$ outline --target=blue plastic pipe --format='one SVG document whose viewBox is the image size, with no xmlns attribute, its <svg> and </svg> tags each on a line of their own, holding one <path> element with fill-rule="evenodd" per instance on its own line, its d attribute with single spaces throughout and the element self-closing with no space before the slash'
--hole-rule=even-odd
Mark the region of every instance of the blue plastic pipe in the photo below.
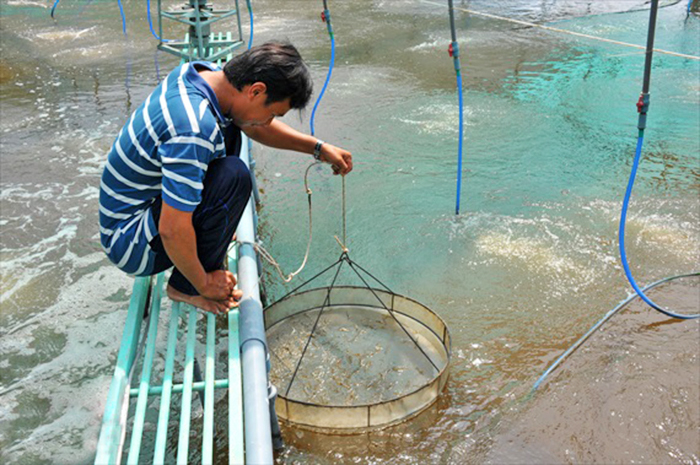
<svg viewBox="0 0 700 465">
<path fill-rule="evenodd" d="M 127 37 L 126 20 L 123 7 L 121 1 L 122 0 L 117 0 L 117 1 L 119 8 L 122 21 L 122 27 L 124 36 Z"/>
<path fill-rule="evenodd" d="M 464 118 L 462 83 L 461 74 L 458 69 L 457 74 L 458 102 L 459 102 L 459 128 L 458 135 L 459 139 L 458 144 L 458 163 L 457 176 L 456 199 L 455 215 L 459 215 L 460 211 L 460 207 L 462 179 L 463 148 Z M 456 66 L 459 66 L 459 60 L 458 58 Z"/>
<path fill-rule="evenodd" d="M 254 35 L 254 17 L 253 12 L 252 5 L 250 0 L 246 0 L 246 3 L 249 14 L 250 22 L 250 34 L 248 44 L 248 50 L 252 47 Z"/>
<path fill-rule="evenodd" d="M 459 216 L 462 185 L 462 174 L 464 121 L 463 98 L 461 68 L 459 49 L 459 45 L 457 41 L 454 15 L 453 0 L 448 1 L 451 35 L 452 41 L 449 50 L 451 57 L 452 55 L 457 81 L 457 89 L 459 105 L 459 127 L 457 180 L 455 208 L 455 214 Z"/>
<path fill-rule="evenodd" d="M 50 14 L 51 18 L 55 18 L 54 14 L 57 7 L 60 1 L 61 0 L 55 0 L 55 1 L 52 7 Z"/>
<path fill-rule="evenodd" d="M 622 208 L 619 227 L 619 248 L 622 264 L 626 275 L 629 282 L 641 299 L 656 310 L 670 317 L 680 319 L 692 319 L 699 318 L 700 314 L 688 315 L 679 314 L 664 308 L 658 305 L 651 300 L 637 284 L 630 270 L 625 248 L 625 227 L 628 207 L 641 154 L 643 142 L 643 129 L 641 129 L 638 139 L 635 156 Z"/>
<path fill-rule="evenodd" d="M 153 36 L 160 42 L 171 42 L 171 40 L 161 38 L 155 31 L 153 25 L 152 19 L 151 12 L 150 0 L 147 0 L 147 16 L 150 30 Z"/>
<path fill-rule="evenodd" d="M 621 260 L 627 279 L 642 300 L 656 310 L 670 317 L 680 319 L 690 319 L 699 318 L 700 314 L 688 315 L 683 315 L 661 307 L 648 298 L 637 284 L 630 270 L 625 248 L 625 227 L 628 207 L 641 155 L 648 111 L 650 100 L 650 84 L 653 49 L 656 22 L 658 7 L 658 0 L 652 0 L 648 32 L 643 80 L 643 88 L 637 106 L 639 114 L 638 127 L 638 137 L 634 160 L 622 207 L 619 228 L 619 248 Z"/>
<path fill-rule="evenodd" d="M 331 55 L 328 72 L 323 86 L 313 108 L 310 120 L 310 132 L 313 137 L 315 134 L 315 129 L 314 124 L 316 111 L 323 97 L 331 78 L 335 59 L 335 45 L 334 34 L 332 26 L 330 12 L 327 6 L 327 1 L 324 0 L 324 6 L 323 17 L 326 23 L 331 42 Z"/>
</svg>

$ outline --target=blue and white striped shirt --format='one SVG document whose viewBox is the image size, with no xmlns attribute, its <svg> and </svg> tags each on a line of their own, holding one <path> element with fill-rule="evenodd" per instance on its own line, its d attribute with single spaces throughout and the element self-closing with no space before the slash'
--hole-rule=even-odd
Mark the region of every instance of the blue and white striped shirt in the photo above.
<svg viewBox="0 0 700 465">
<path fill-rule="evenodd" d="M 108 155 L 100 186 L 99 213 L 101 244 L 111 261 L 128 274 L 148 275 L 153 267 L 155 255 L 147 245 L 157 233 L 157 227 L 150 212 L 151 205 L 160 195 L 166 204 L 181 211 L 192 212 L 200 202 L 204 178 L 210 161 L 225 155 L 225 145 L 219 122 L 224 120 L 215 94 L 198 73 L 196 68 L 219 70 L 215 65 L 205 62 L 197 62 L 182 65 L 173 70 L 132 115 L 117 137 Z"/>
</svg>

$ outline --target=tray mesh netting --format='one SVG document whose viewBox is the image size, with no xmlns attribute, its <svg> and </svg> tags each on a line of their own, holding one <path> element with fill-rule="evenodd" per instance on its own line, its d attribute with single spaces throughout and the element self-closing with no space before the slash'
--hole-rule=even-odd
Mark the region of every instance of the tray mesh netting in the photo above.
<svg viewBox="0 0 700 465">
<path fill-rule="evenodd" d="M 352 433 L 384 427 L 412 417 L 432 404 L 443 389 L 447 380 L 450 354 L 450 336 L 445 323 L 430 309 L 415 301 L 389 291 L 369 287 L 331 286 L 292 293 L 264 310 L 268 344 L 271 356 L 271 382 L 279 388 L 276 409 L 280 418 L 303 427 L 324 431 Z"/>
</svg>

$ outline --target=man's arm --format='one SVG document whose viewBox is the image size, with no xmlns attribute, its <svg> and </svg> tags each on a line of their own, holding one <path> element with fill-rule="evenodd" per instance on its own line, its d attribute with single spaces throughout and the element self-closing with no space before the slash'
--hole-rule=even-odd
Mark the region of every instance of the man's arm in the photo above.
<svg viewBox="0 0 700 465">
<path fill-rule="evenodd" d="M 221 269 L 207 273 L 202 266 L 197 254 L 196 235 L 192 222 L 192 212 L 186 212 L 178 210 L 163 202 L 158 228 L 166 253 L 175 266 L 196 289 L 202 296 L 212 300 L 225 301 L 229 299 L 235 284 L 231 275 Z"/>
<path fill-rule="evenodd" d="M 269 125 L 251 126 L 243 128 L 243 131 L 254 140 L 265 145 L 275 148 L 290 150 L 309 154 L 313 154 L 317 139 L 314 137 L 297 131 L 286 124 L 280 121 L 273 119 Z M 333 165 L 335 174 L 340 174 L 344 175 L 350 172 L 353 168 L 352 157 L 351 153 L 345 150 L 325 142 L 321 149 L 321 160 Z"/>
</svg>

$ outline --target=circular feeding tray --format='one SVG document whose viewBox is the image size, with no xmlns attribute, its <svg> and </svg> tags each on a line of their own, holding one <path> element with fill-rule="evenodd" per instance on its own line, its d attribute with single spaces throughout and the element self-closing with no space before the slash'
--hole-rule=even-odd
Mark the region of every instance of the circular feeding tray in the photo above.
<svg viewBox="0 0 700 465">
<path fill-rule="evenodd" d="M 336 286 L 313 289 L 292 294 L 265 309 L 265 323 L 271 359 L 271 380 L 279 389 L 275 410 L 279 417 L 291 423 L 311 429 L 339 433 L 351 433 L 380 428 L 400 422 L 419 413 L 435 401 L 446 384 L 450 357 L 450 337 L 447 327 L 441 318 L 427 307 L 411 299 L 383 290 L 366 287 Z"/>
</svg>

